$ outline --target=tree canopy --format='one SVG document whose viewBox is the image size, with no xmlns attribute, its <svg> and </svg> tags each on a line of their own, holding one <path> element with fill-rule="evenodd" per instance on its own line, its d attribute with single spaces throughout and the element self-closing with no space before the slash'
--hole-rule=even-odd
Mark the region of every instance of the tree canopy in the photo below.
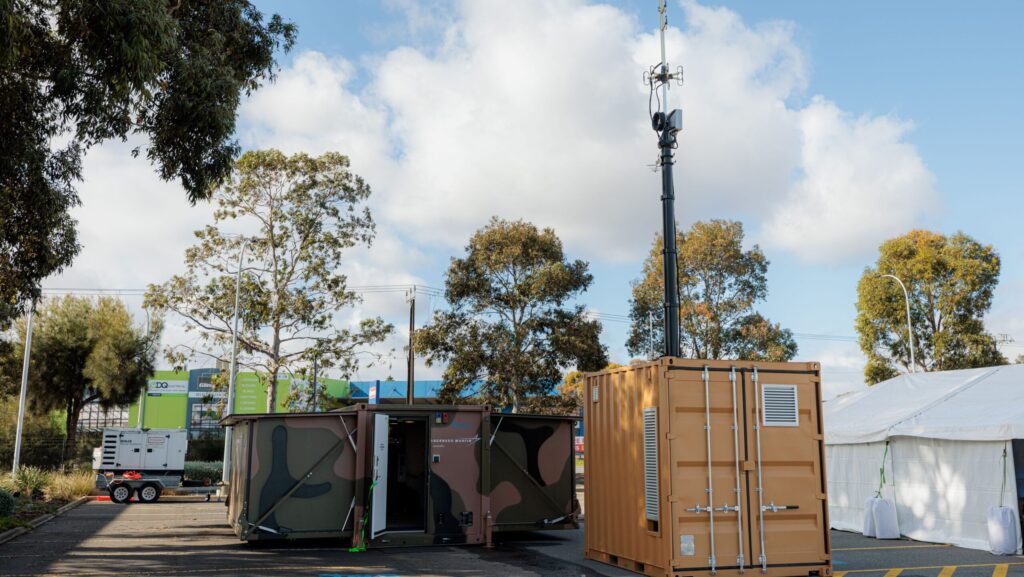
<svg viewBox="0 0 1024 577">
<path fill-rule="evenodd" d="M 195 233 L 199 242 L 185 251 L 186 272 L 160 285 L 150 285 L 145 302 L 158 310 L 171 310 L 188 320 L 187 328 L 200 336 L 195 346 L 169 350 L 169 357 L 179 365 L 189 356 L 202 353 L 224 360 L 229 359 L 239 254 L 244 247 L 246 260 L 242 269 L 238 336 L 240 364 L 268 375 L 267 411 L 271 413 L 276 402 L 274 384 L 280 371 L 296 372 L 308 368 L 315 357 L 322 369 L 336 367 L 347 375 L 355 371 L 365 347 L 382 341 L 393 329 L 380 318 L 365 318 L 356 327 L 338 328 L 336 313 L 361 301 L 357 294 L 347 289 L 347 278 L 340 270 L 346 250 L 359 245 L 370 246 L 376 228 L 365 202 L 372 192 L 367 182 L 351 171 L 348 157 L 332 152 L 314 158 L 302 153 L 287 156 L 276 150 L 246 152 L 240 157 L 229 180 L 212 195 L 217 205 L 213 224 Z M 255 229 L 252 235 L 228 235 L 221 227 Z"/>
<path fill-rule="evenodd" d="M 430 324 L 415 333 L 415 349 L 426 356 L 428 365 L 447 362 L 440 396 L 445 402 L 472 396 L 485 403 L 521 410 L 549 395 L 566 369 L 598 370 L 607 364 L 606 351 L 599 341 L 600 323 L 587 318 L 584 306 L 570 303 L 587 289 L 593 280 L 585 261 L 565 258 L 561 241 L 552 229 L 539 230 L 535 225 L 522 221 L 508 221 L 495 218 L 471 237 L 464 257 L 452 259 L 445 281 L 445 296 L 451 310 L 436 312 Z"/>
<path fill-rule="evenodd" d="M 677 233 L 681 344 L 682 356 L 703 359 L 741 358 L 749 360 L 786 361 L 794 357 L 798 349 L 791 332 L 754 311 L 754 305 L 767 297 L 767 271 L 769 262 L 757 244 L 748 250 L 743 249 L 744 233 L 742 223 L 736 221 L 712 220 L 693 224 L 690 230 Z M 632 321 L 626 346 L 631 355 L 640 356 L 663 352 L 664 332 L 664 298 L 663 237 L 658 235 L 643 266 L 642 276 L 633 283 L 630 315 Z"/>
<path fill-rule="evenodd" d="M 28 389 L 29 407 L 39 415 L 56 410 L 64 410 L 66 415 L 67 451 L 74 451 L 76 428 L 82 408 L 95 400 L 105 407 L 129 404 L 138 397 L 152 374 L 162 323 L 158 320 L 149 328 L 134 326 L 130 314 L 122 301 L 112 297 L 98 298 L 67 296 L 43 301 L 34 315 Z M 21 362 L 23 358 L 27 317 L 21 317 L 16 324 L 19 340 L 11 354 L 12 359 L 4 364 L 5 371 L 15 371 L 16 375 L 7 375 L 10 381 L 20 378 Z"/>
<path fill-rule="evenodd" d="M 991 306 L 1001 267 L 999 256 L 991 245 L 983 245 L 962 232 L 949 236 L 925 230 L 915 230 L 881 244 L 876 265 L 865 269 L 858 285 L 857 315 L 856 326 L 862 351 L 869 358 L 864 375 L 871 384 L 896 376 L 900 369 L 911 370 L 910 354 L 904 293 L 897 282 L 881 275 L 894 275 L 904 283 L 909 295 L 917 369 L 928 371 L 983 367 L 1007 363 L 992 335 L 985 331 L 983 319 Z"/>
<path fill-rule="evenodd" d="M 276 15 L 267 19 L 247 0 L 202 1 L 198 0 L 7 0 L 0 3 L 0 124 L 4 132 L 0 155 L 0 328 L 5 327 L 26 303 L 40 298 L 39 281 L 69 265 L 80 249 L 70 210 L 80 203 L 74 185 L 81 177 L 81 158 L 88 148 L 105 140 L 139 134 L 148 142 L 133 154 L 144 152 L 164 180 L 180 180 L 191 203 L 208 197 L 213 186 L 225 179 L 240 148 L 233 137 L 239 100 L 273 75 L 275 51 L 293 46 L 297 28 Z"/>
</svg>

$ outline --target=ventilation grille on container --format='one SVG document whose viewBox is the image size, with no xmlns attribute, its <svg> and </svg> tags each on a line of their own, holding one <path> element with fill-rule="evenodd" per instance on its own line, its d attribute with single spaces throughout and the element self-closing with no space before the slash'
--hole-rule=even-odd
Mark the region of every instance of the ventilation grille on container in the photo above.
<svg viewBox="0 0 1024 577">
<path fill-rule="evenodd" d="M 799 415 L 797 393 L 797 385 L 765 384 L 762 389 L 763 409 L 763 420 L 765 426 L 799 426 Z"/>
<path fill-rule="evenodd" d="M 652 521 L 659 521 L 660 514 L 659 503 L 658 456 L 657 421 L 657 409 L 653 407 L 643 409 L 644 439 L 644 486 L 646 519 Z"/>
</svg>

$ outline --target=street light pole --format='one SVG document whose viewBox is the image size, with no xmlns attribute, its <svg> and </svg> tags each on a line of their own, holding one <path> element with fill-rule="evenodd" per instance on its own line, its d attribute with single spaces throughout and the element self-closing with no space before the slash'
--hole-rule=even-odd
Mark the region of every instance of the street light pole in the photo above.
<svg viewBox="0 0 1024 577">
<path fill-rule="evenodd" d="M 225 406 L 224 417 L 233 414 L 235 395 L 235 383 L 237 372 L 237 353 L 238 325 L 240 301 L 240 291 L 241 277 L 244 255 L 247 246 L 247 242 L 244 238 L 241 243 L 236 276 L 236 289 L 234 305 L 231 358 L 229 373 L 229 387 Z M 230 480 L 232 433 L 233 427 L 229 425 L 225 430 L 225 440 L 222 475 L 222 483 L 227 484 Z"/>
<path fill-rule="evenodd" d="M 146 400 L 148 393 L 148 381 L 146 385 L 143 389 L 141 394 L 137 419 L 137 428 L 144 428 L 144 420 Z M 147 344 L 151 335 L 151 322 L 150 315 L 148 308 L 144 308 L 147 320 L 146 324 L 146 328 Z"/>
<path fill-rule="evenodd" d="M 27 394 L 27 384 L 29 368 L 33 322 L 33 316 L 34 302 L 30 304 L 27 321 L 24 355 L 23 356 L 23 367 L 21 379 L 21 384 L 15 444 L 12 469 L 12 475 L 18 471 L 20 463 L 20 455 L 23 433 L 23 425 Z"/>
<path fill-rule="evenodd" d="M 897 277 L 891 274 L 883 274 L 882 277 L 893 279 L 898 283 L 903 291 L 905 298 L 907 320 L 908 340 L 910 351 L 910 372 L 916 372 L 916 367 L 913 336 L 909 294 L 903 282 Z"/>
</svg>

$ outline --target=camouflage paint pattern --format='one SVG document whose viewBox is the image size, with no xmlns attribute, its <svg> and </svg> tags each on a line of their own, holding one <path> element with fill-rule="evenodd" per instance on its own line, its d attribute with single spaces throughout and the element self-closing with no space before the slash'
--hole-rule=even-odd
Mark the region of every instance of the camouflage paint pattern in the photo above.
<svg viewBox="0 0 1024 577">
<path fill-rule="evenodd" d="M 278 416 L 243 420 L 246 426 L 236 428 L 233 455 L 234 468 L 230 490 L 229 519 L 237 534 L 245 540 L 340 536 L 351 532 L 354 525 L 351 508 L 354 503 L 356 451 L 349 439 L 355 420 L 351 415 L 325 413 L 321 415 Z"/>
<path fill-rule="evenodd" d="M 359 405 L 331 413 L 280 415 L 237 415 L 224 421 L 236 424 L 229 506 L 229 520 L 242 540 L 317 537 L 340 537 L 356 546 L 376 547 L 443 544 L 484 544 L 494 531 L 578 528 L 578 504 L 575 498 L 573 436 L 574 418 L 492 413 L 487 406 Z M 374 458 L 373 414 L 388 414 L 391 424 L 415 419 L 426 423 L 425 526 L 420 531 L 392 530 L 371 538 L 370 529 Z M 308 480 L 299 482 L 312 469 Z"/>
<path fill-rule="evenodd" d="M 448 412 L 448 423 L 444 424 L 444 411 L 436 412 L 431 432 L 430 455 L 430 529 L 436 544 L 481 543 L 483 538 L 484 493 L 482 489 L 482 446 L 483 424 L 487 414 L 482 412 Z"/>
<path fill-rule="evenodd" d="M 573 419 L 562 417 L 493 414 L 490 421 L 494 430 L 490 461 L 491 479 L 490 503 L 494 531 L 577 528 L 579 512 L 575 489 L 575 469 L 573 439 Z"/>
</svg>

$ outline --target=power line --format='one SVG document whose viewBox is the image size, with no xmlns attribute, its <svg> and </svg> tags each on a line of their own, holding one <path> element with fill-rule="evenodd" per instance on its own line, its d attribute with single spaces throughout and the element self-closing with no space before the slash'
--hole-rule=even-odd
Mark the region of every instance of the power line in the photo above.
<svg viewBox="0 0 1024 577">
<path fill-rule="evenodd" d="M 434 298 L 444 298 L 445 292 L 442 288 L 419 284 L 370 284 L 345 287 L 348 291 L 359 294 L 371 294 L 406 293 L 410 291 Z M 148 289 L 142 288 L 109 288 L 87 287 L 54 287 L 42 289 L 43 294 L 64 295 L 68 294 L 88 296 L 93 295 L 142 296 Z M 793 332 L 793 337 L 798 340 L 832 342 L 857 343 L 859 338 L 853 335 Z M 591 309 L 587 309 L 583 314 L 591 319 L 618 324 L 630 324 L 634 321 L 631 316 L 622 314 L 605 312 Z M 1017 343 L 1010 334 L 998 334 L 996 343 L 1002 347 L 1019 349 L 1024 347 L 1024 343 Z"/>
<path fill-rule="evenodd" d="M 413 290 L 420 294 L 435 296 L 444 296 L 444 290 L 439 288 L 426 285 L 414 284 L 393 284 L 391 285 L 356 285 L 345 287 L 349 291 L 363 294 L 378 293 L 407 292 Z M 144 295 L 148 289 L 144 288 L 108 288 L 86 287 L 54 287 L 41 289 L 42 294 L 63 295 L 123 295 L 127 296 Z"/>
</svg>

